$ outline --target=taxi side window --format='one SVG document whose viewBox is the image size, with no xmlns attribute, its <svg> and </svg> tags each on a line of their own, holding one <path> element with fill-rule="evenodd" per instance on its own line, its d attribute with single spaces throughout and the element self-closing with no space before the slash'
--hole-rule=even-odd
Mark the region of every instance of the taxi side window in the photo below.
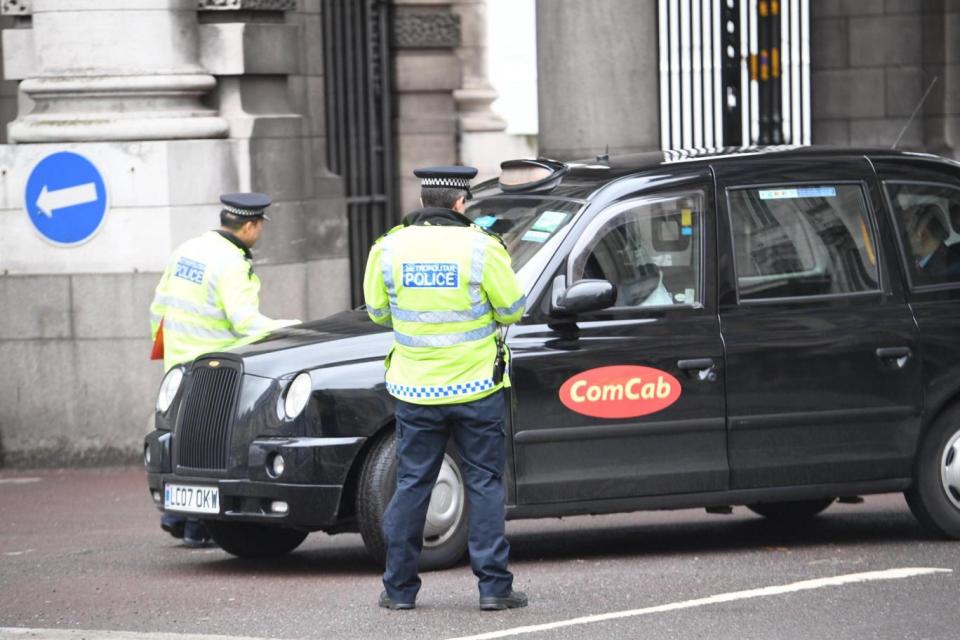
<svg viewBox="0 0 960 640">
<path fill-rule="evenodd" d="M 907 271 L 912 287 L 951 284 L 960 284 L 960 195 L 960 190 L 946 185 L 902 184 L 887 182 L 886 186 L 906 259 Z"/>
<path fill-rule="evenodd" d="M 605 279 L 617 285 L 616 307 L 651 307 L 700 302 L 701 221 L 704 196 L 700 190 L 681 193 L 649 197 L 616 204 L 599 214 L 586 229 L 573 249 L 568 267 L 568 282 L 573 283 L 582 279 Z"/>
<path fill-rule="evenodd" d="M 875 240 L 868 220 L 863 192 L 859 185 L 840 184 L 814 186 L 745 188 L 728 191 L 739 300 L 771 299 L 855 293 L 879 290 L 879 281 Z"/>
</svg>

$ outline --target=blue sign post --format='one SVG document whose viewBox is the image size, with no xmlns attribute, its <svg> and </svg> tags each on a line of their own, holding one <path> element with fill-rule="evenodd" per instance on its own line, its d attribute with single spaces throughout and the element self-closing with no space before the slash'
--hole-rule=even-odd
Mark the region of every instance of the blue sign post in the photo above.
<svg viewBox="0 0 960 640">
<path fill-rule="evenodd" d="M 42 159 L 33 169 L 28 178 L 25 191 L 25 208 L 33 225 L 49 241 L 59 245 L 68 246 L 80 244 L 91 238 L 103 223 L 108 204 L 107 193 L 103 177 L 93 163 L 77 153 L 69 152 L 56 152 Z"/>
</svg>

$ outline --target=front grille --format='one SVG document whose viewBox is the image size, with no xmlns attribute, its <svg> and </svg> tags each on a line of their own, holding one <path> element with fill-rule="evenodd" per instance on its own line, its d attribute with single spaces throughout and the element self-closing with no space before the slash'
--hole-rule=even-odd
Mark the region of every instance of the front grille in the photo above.
<svg viewBox="0 0 960 640">
<path fill-rule="evenodd" d="M 196 363 L 191 373 L 180 425 L 177 434 L 177 464 L 181 467 L 204 470 L 225 470 L 227 466 L 227 455 L 230 427 L 233 419 L 234 405 L 239 377 L 239 370 L 226 361 L 220 361 L 220 366 L 210 367 L 210 360 L 201 360 Z"/>
</svg>

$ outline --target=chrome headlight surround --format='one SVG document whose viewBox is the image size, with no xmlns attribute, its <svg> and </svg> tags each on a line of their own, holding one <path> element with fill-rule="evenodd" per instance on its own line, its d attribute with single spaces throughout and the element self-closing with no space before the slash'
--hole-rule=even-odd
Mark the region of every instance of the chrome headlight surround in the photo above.
<svg viewBox="0 0 960 640">
<path fill-rule="evenodd" d="M 313 389 L 312 380 L 310 374 L 306 372 L 301 372 L 295 376 L 288 386 L 284 395 L 283 412 L 287 419 L 293 419 L 300 415 L 306 406 L 310 398 Z"/>
<path fill-rule="evenodd" d="M 165 413 L 170 407 L 179 390 L 184 376 L 184 370 L 180 367 L 174 367 L 165 375 L 161 383 L 158 394 L 156 408 L 161 413 Z"/>
</svg>

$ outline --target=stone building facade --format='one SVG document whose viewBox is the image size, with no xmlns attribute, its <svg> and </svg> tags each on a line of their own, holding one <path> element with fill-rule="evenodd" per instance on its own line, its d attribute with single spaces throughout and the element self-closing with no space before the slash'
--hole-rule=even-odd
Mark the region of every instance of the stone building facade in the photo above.
<svg viewBox="0 0 960 640">
<path fill-rule="evenodd" d="M 809 0 L 809 16 L 811 140 L 813 144 L 891 147 L 899 136 L 899 148 L 929 151 L 958 158 L 957 124 L 960 113 L 960 32 L 960 4 L 951 0 Z M 660 148 L 658 17 L 658 2 L 626 0 L 553 0 L 538 2 L 537 19 L 540 132 L 540 148 L 543 155 L 561 158 L 592 157 L 609 147 L 611 154 Z M 910 116 L 927 93 L 925 101 L 908 126 Z"/>
<path fill-rule="evenodd" d="M 330 142 L 325 94 L 330 67 L 323 10 L 336 5 L 351 12 L 360 4 L 349 0 L 0 0 L 4 81 L 0 85 L 0 337 L 0 358 L 9 373 L 0 379 L 0 466 L 92 464 L 137 458 L 163 371 L 159 363 L 150 361 L 148 306 L 167 257 L 179 243 L 217 225 L 220 193 L 247 190 L 268 192 L 275 200 L 262 244 L 255 249 L 255 267 L 263 282 L 262 311 L 275 317 L 317 318 L 350 307 L 349 206 L 347 176 L 333 173 L 327 164 Z M 393 181 L 396 185 L 395 212 L 414 205 L 419 191 L 411 173 L 413 166 L 456 162 L 458 154 L 458 114 L 454 92 L 461 89 L 460 19 L 449 0 L 393 0 L 380 33 L 392 52 L 382 63 L 392 78 Z M 41 237 L 25 211 L 25 184 L 41 160 L 64 150 L 88 158 L 101 172 L 110 203 L 101 228 L 88 240 L 75 246 L 59 246 Z M 374 11 L 387 1 L 363 0 Z"/>
</svg>

